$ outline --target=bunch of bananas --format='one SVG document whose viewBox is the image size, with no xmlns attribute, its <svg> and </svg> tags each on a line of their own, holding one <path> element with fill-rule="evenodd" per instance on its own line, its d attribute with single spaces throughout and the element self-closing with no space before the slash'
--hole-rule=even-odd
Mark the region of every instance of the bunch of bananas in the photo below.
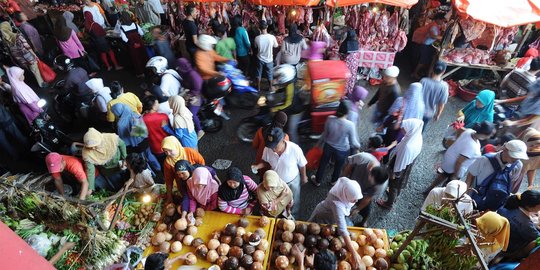
<svg viewBox="0 0 540 270">
<path fill-rule="evenodd" d="M 419 270 L 436 269 L 436 265 L 435 262 L 426 252 L 429 246 L 428 242 L 424 240 L 417 240 L 419 239 L 411 241 L 398 257 L 398 262 L 391 265 L 390 270 L 406 270 L 410 269 Z M 406 232 L 395 235 L 390 245 L 390 248 L 387 253 L 391 257 L 400 247 L 405 239 L 409 236 L 410 232 Z"/>
</svg>

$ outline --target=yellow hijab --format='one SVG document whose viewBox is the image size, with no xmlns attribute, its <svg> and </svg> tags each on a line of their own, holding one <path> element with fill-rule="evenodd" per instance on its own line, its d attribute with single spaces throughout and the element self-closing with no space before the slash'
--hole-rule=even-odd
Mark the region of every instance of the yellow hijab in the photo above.
<svg viewBox="0 0 540 270">
<path fill-rule="evenodd" d="M 187 157 L 186 152 L 184 148 L 176 137 L 172 136 L 168 136 L 163 139 L 162 144 L 162 149 L 165 150 L 165 149 L 174 151 L 179 153 L 176 157 L 167 156 L 165 160 L 165 162 L 174 168 L 175 165 L 177 161 L 182 160 L 187 160 Z"/>
<path fill-rule="evenodd" d="M 9 22 L 3 22 L 1 23 L 0 24 L 0 31 L 4 40 L 10 45 L 14 44 L 15 43 L 17 34 L 12 31 L 12 28 Z"/>
<path fill-rule="evenodd" d="M 292 192 L 290 189 L 274 170 L 267 170 L 264 175 L 262 183 L 258 187 L 256 191 L 258 200 L 262 204 L 267 204 L 276 200 L 283 192 L 288 191 L 288 195 L 283 199 L 276 203 L 277 208 L 267 213 L 275 217 L 282 213 L 287 205 L 289 204 L 292 199 Z M 270 187 L 270 190 L 266 190 L 264 186 Z"/>
<path fill-rule="evenodd" d="M 116 134 L 110 133 L 101 133 L 93 128 L 89 128 L 83 138 L 85 147 L 83 148 L 82 153 L 83 160 L 91 163 L 95 165 L 104 165 L 114 157 L 118 150 L 118 146 L 120 138 Z"/>
<path fill-rule="evenodd" d="M 502 251 L 506 251 L 509 243 L 510 235 L 510 225 L 508 220 L 504 217 L 494 212 L 489 211 L 480 217 L 476 219 L 477 227 L 482 234 L 485 238 L 487 242 L 493 242 L 495 245 L 490 246 L 492 251 L 495 251 L 502 248 Z"/>
</svg>

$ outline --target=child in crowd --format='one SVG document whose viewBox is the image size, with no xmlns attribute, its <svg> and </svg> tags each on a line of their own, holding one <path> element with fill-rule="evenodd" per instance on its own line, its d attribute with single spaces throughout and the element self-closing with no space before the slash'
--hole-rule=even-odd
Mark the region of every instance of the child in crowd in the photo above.
<svg viewBox="0 0 540 270">
<path fill-rule="evenodd" d="M 387 156 L 391 149 L 396 146 L 397 142 L 393 141 L 388 147 L 384 147 L 383 142 L 383 138 L 379 135 L 375 135 L 368 138 L 368 148 L 366 152 L 370 153 L 371 154 L 380 162 L 381 162 L 383 157 Z"/>
<path fill-rule="evenodd" d="M 126 157 L 126 161 L 127 167 L 130 173 L 130 179 L 126 182 L 125 187 L 130 187 L 131 186 L 138 189 L 147 189 L 151 188 L 154 184 L 154 180 L 152 174 L 152 173 L 148 167 L 147 162 L 143 155 L 136 153 L 131 153 Z"/>
</svg>

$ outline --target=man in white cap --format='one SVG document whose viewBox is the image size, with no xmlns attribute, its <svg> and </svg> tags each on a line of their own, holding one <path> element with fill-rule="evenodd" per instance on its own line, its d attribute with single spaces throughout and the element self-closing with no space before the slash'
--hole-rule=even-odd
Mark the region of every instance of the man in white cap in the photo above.
<svg viewBox="0 0 540 270">
<path fill-rule="evenodd" d="M 368 104 L 368 107 L 376 103 L 377 103 L 376 109 L 373 113 L 373 117 L 372 122 L 377 126 L 379 126 L 387 115 L 388 115 L 388 111 L 396 99 L 401 95 L 401 90 L 397 78 L 400 72 L 399 68 L 395 66 L 391 66 L 386 69 L 383 73 L 383 83 L 376 93 L 373 97 Z"/>
<path fill-rule="evenodd" d="M 523 141 L 519 140 L 511 140 L 504 144 L 501 151 L 493 154 L 487 154 L 476 159 L 469 167 L 466 182 L 467 186 L 472 187 L 479 192 L 470 193 L 477 203 L 479 209 L 483 210 L 481 204 L 488 199 L 485 195 L 489 195 L 489 190 L 494 188 L 492 187 L 492 183 L 496 175 L 500 179 L 503 177 L 509 180 L 508 187 L 509 185 L 510 192 L 515 193 L 519 190 L 519 186 L 515 185 L 523 166 L 521 160 L 528 160 L 527 147 Z M 498 209 L 489 209 L 493 211 Z M 506 198 L 501 203 L 503 204 Z"/>
</svg>

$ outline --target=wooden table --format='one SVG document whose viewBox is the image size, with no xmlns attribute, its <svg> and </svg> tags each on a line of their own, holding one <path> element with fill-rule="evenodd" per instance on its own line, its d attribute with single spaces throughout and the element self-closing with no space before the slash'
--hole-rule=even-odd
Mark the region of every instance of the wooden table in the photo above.
<svg viewBox="0 0 540 270">
<path fill-rule="evenodd" d="M 513 70 L 515 66 L 508 66 L 508 65 L 504 67 L 487 65 L 480 64 L 476 64 L 458 63 L 446 62 L 448 67 L 456 67 L 451 70 L 447 71 L 442 77 L 442 79 L 444 79 L 451 75 L 462 68 L 468 68 L 477 69 L 488 70 L 492 71 L 496 79 L 500 81 L 501 79 L 501 75 L 500 77 L 499 72 L 509 72 Z"/>
</svg>

